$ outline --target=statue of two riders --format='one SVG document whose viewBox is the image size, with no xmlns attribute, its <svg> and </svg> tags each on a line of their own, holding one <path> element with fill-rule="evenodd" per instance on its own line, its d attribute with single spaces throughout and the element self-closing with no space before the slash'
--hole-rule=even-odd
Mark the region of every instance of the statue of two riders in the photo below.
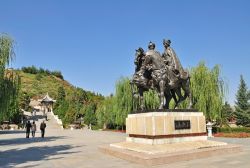
<svg viewBox="0 0 250 168">
<path fill-rule="evenodd" d="M 163 54 L 161 54 L 157 51 L 155 51 L 155 44 L 150 41 L 148 46 L 148 50 L 146 53 L 141 47 L 136 50 L 135 66 L 136 64 L 135 72 L 131 81 L 131 85 L 136 85 L 138 90 L 139 98 L 140 109 L 144 110 L 143 92 L 147 91 L 150 89 L 156 90 L 159 96 L 160 100 L 160 104 L 159 109 L 169 109 L 169 101 L 173 98 L 175 102 L 175 108 L 177 108 L 180 102 L 184 101 L 189 96 L 189 108 L 193 107 L 192 106 L 192 102 L 190 88 L 190 77 L 188 71 L 184 70 L 174 50 L 170 47 L 171 41 L 164 39 L 163 44 L 165 49 Z M 181 90 L 185 91 L 183 96 Z"/>
</svg>

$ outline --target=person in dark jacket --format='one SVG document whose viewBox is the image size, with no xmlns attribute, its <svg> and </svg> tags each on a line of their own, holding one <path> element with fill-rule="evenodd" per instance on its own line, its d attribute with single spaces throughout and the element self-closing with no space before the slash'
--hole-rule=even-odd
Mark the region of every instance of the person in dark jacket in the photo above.
<svg viewBox="0 0 250 168">
<path fill-rule="evenodd" d="M 30 121 L 27 122 L 25 128 L 26 126 L 26 138 L 29 138 L 30 132 L 31 126 L 32 128 Z"/>
<path fill-rule="evenodd" d="M 44 137 L 46 125 L 44 121 L 40 124 L 41 136 L 43 139 Z"/>
</svg>

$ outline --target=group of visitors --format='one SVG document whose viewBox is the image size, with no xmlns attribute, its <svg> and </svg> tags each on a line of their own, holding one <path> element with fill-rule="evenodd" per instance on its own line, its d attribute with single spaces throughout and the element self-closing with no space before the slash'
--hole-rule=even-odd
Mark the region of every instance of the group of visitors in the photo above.
<svg viewBox="0 0 250 168">
<path fill-rule="evenodd" d="M 25 128 L 26 126 L 26 138 L 29 138 L 30 132 L 31 129 L 33 139 L 35 137 L 36 127 L 35 121 L 32 122 L 34 123 L 30 123 L 30 121 L 27 122 Z M 46 125 L 47 124 L 43 121 L 40 125 L 41 135 L 42 138 L 44 138 L 45 131 Z"/>
</svg>

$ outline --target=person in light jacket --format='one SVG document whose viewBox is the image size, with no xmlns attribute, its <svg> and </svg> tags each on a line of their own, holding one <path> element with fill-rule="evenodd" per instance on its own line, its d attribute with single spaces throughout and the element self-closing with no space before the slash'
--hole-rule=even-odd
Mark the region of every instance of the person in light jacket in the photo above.
<svg viewBox="0 0 250 168">
<path fill-rule="evenodd" d="M 31 123 L 32 128 L 31 126 L 32 134 L 33 139 L 35 137 L 36 127 L 35 121 L 33 121 L 32 125 Z"/>
</svg>

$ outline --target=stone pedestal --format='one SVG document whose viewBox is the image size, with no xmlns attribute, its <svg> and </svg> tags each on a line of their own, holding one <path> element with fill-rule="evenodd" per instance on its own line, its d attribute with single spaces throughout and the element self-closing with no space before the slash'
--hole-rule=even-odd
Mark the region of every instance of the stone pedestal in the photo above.
<svg viewBox="0 0 250 168">
<path fill-rule="evenodd" d="M 129 114 L 126 120 L 126 132 L 128 135 L 125 142 L 115 143 L 99 147 L 102 152 L 127 160 L 149 166 L 154 165 L 170 163 L 187 160 L 212 156 L 239 152 L 243 149 L 238 145 L 229 145 L 226 143 L 207 140 L 206 126 L 205 117 L 202 112 L 193 112 L 190 110 L 185 111 L 181 110 L 180 111 L 174 110 L 173 111 L 159 112 L 149 112 L 145 113 Z"/>
<path fill-rule="evenodd" d="M 126 120 L 126 133 L 129 135 L 126 139 L 127 142 L 131 142 L 147 144 L 164 144 L 180 142 L 193 141 L 207 140 L 206 126 L 205 117 L 202 112 L 147 112 L 149 113 L 129 114 Z"/>
</svg>

